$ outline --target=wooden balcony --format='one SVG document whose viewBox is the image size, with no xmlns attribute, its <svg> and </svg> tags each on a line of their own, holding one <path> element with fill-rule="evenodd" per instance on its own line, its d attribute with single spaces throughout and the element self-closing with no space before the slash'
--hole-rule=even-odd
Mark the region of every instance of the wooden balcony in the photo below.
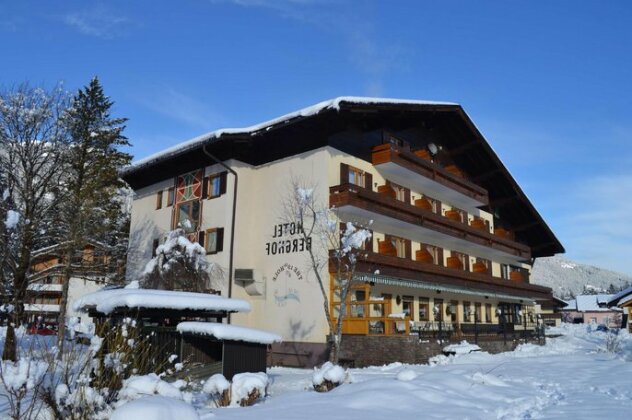
<svg viewBox="0 0 632 420">
<path fill-rule="evenodd" d="M 443 201 L 468 209 L 489 205 L 489 196 L 487 191 L 483 188 L 466 179 L 463 173 L 455 167 L 444 167 L 429 160 L 427 154 L 416 153 L 407 148 L 389 144 L 383 144 L 373 148 L 372 155 L 372 162 L 376 169 L 388 179 L 414 191 L 424 192 Z"/>
<path fill-rule="evenodd" d="M 374 226 L 377 231 L 380 226 L 385 228 L 384 233 L 390 233 L 420 242 L 427 243 L 498 261 L 513 263 L 519 260 L 528 260 L 531 256 L 530 247 L 512 240 L 434 213 L 426 208 L 406 203 L 368 189 L 349 184 L 330 187 L 330 206 L 337 208 L 342 213 L 348 213 L 350 217 L 366 218 L 375 222 Z M 435 243 L 430 242 L 434 239 Z"/>
<path fill-rule="evenodd" d="M 549 298 L 551 293 L 549 288 L 524 282 L 518 282 L 491 276 L 487 273 L 471 272 L 456 268 L 450 268 L 428 263 L 371 252 L 367 252 L 365 257 L 358 260 L 356 271 L 361 272 L 372 273 L 379 269 L 381 275 L 396 277 L 441 285 L 451 286 L 495 293 L 501 293 L 532 298 Z M 333 261 L 329 269 L 334 270 Z"/>
</svg>

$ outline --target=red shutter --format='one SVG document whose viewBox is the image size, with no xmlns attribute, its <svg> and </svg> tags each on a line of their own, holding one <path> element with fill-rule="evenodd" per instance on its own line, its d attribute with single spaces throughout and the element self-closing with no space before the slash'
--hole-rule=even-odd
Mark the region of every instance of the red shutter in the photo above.
<svg viewBox="0 0 632 420">
<path fill-rule="evenodd" d="M 224 232 L 224 228 L 218 228 L 216 232 L 216 239 L 217 243 L 216 247 L 216 251 L 219 252 L 223 251 Z"/>
<path fill-rule="evenodd" d="M 222 172 L 220 175 L 220 195 L 221 195 L 226 193 L 227 183 L 227 172 Z"/>
</svg>

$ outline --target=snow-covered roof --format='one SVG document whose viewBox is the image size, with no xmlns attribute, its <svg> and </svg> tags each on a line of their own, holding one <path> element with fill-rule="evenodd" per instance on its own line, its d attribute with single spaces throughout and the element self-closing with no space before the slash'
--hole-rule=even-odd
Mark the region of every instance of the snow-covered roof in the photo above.
<svg viewBox="0 0 632 420">
<path fill-rule="evenodd" d="M 207 322 L 202 322 L 188 321 L 179 323 L 176 328 L 180 333 L 193 333 L 213 336 L 221 340 L 227 340 L 240 341 L 263 344 L 271 344 L 275 342 L 282 342 L 281 336 L 260 330 L 233 325 Z"/>
<path fill-rule="evenodd" d="M 567 301 L 568 305 L 564 310 L 574 310 L 582 312 L 604 312 L 618 310 L 615 308 L 608 308 L 607 303 L 612 299 L 613 295 L 605 294 L 598 294 L 594 295 L 579 295 L 573 300 Z"/>
<path fill-rule="evenodd" d="M 628 300 L 627 297 L 632 298 L 632 286 L 627 288 L 612 296 L 607 303 L 609 307 L 610 306 L 613 306 L 618 305 L 624 303 L 623 300 Z"/>
<path fill-rule="evenodd" d="M 340 110 L 340 103 L 363 104 L 370 104 L 417 105 L 433 105 L 458 106 L 457 103 L 433 101 L 386 98 L 348 96 L 342 96 L 315 104 L 264 122 L 247 127 L 237 128 L 222 128 L 196 137 L 136 161 L 131 164 L 125 171 L 132 170 L 197 147 L 201 144 L 209 140 L 218 138 L 224 135 L 254 135 L 263 130 L 267 130 L 276 125 L 301 117 L 308 117 L 329 109 Z"/>
<path fill-rule="evenodd" d="M 177 310 L 217 311 L 250 312 L 250 303 L 240 299 L 225 298 L 220 296 L 202 293 L 147 289 L 120 288 L 116 289 L 102 290 L 82 296 L 73 302 L 73 310 L 78 311 L 86 311 L 92 309 L 104 314 L 108 314 L 118 308 L 172 309 Z"/>
</svg>

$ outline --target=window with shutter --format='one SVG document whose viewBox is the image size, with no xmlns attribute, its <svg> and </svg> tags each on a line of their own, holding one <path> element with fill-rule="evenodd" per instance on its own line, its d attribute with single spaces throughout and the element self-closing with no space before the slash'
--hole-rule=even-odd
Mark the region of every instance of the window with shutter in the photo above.
<svg viewBox="0 0 632 420">
<path fill-rule="evenodd" d="M 213 228 L 206 230 L 204 245 L 207 254 L 215 254 L 223 251 L 223 228 Z"/>
<path fill-rule="evenodd" d="M 227 173 L 225 172 L 220 173 L 209 176 L 208 187 L 208 193 L 207 198 L 215 198 L 225 194 L 226 190 L 226 182 L 227 176 L 226 178 Z"/>
</svg>

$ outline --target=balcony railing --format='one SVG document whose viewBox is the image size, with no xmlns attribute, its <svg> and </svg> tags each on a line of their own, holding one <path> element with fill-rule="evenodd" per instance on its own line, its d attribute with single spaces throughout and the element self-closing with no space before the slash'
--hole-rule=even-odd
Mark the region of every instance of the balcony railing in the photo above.
<svg viewBox="0 0 632 420">
<path fill-rule="evenodd" d="M 374 147 L 372 153 L 372 164 L 377 167 L 384 164 L 393 163 L 407 170 L 433 181 L 448 189 L 459 193 L 471 199 L 470 205 L 475 207 L 489 205 L 489 196 L 487 190 L 481 187 L 465 178 L 463 174 L 454 167 L 445 167 L 433 162 L 422 156 L 411 151 L 410 149 L 392 144 L 383 144 Z"/>
<path fill-rule="evenodd" d="M 362 187 L 351 184 L 330 187 L 330 206 L 338 208 L 346 206 L 351 206 L 375 213 L 403 222 L 435 231 L 453 238 L 461 239 L 471 243 L 490 248 L 521 259 L 529 259 L 531 255 L 530 248 L 508 238 L 495 235 L 489 232 L 434 213 L 426 208 L 412 205 Z"/>
<path fill-rule="evenodd" d="M 460 288 L 521 296 L 528 298 L 546 298 L 551 295 L 549 288 L 524 282 L 518 282 L 491 276 L 486 273 L 477 273 L 454 268 L 450 268 L 435 264 L 416 261 L 410 259 L 381 254 L 368 251 L 358 260 L 356 271 L 371 273 L 378 269 L 381 275 L 396 277 L 441 285 L 452 286 Z M 333 269 L 333 262 L 331 268 Z"/>
</svg>

